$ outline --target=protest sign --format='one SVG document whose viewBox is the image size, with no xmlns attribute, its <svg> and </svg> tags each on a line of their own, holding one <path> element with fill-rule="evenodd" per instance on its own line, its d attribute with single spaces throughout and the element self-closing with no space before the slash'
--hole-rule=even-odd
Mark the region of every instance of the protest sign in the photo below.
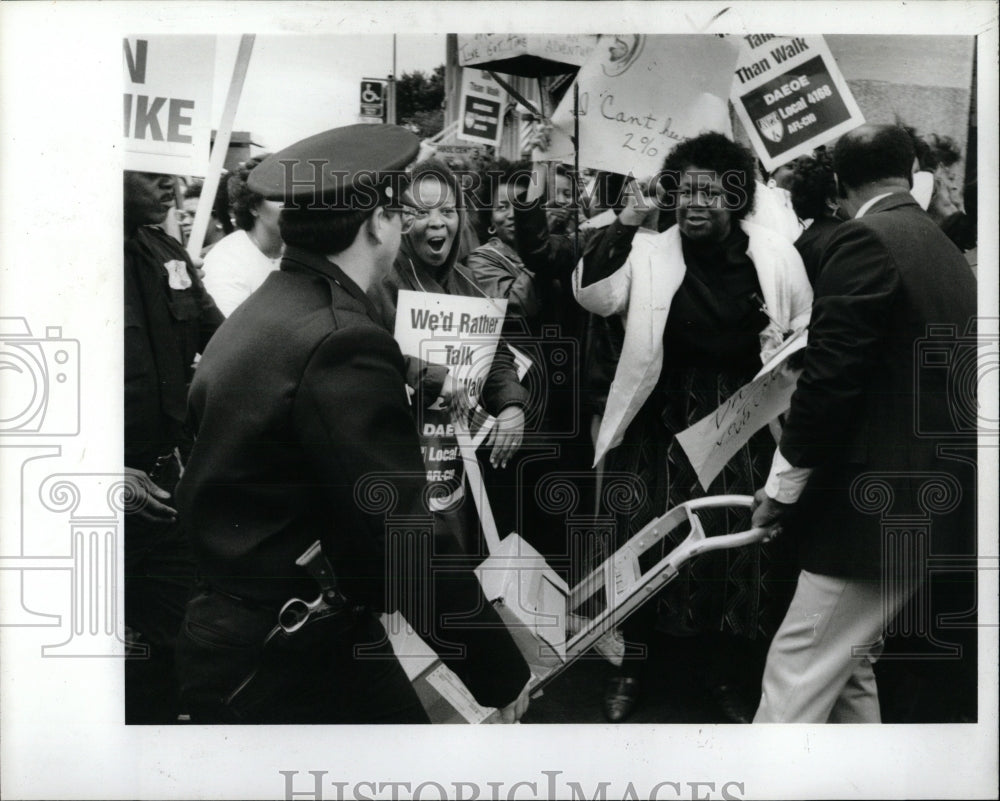
<svg viewBox="0 0 1000 801">
<path fill-rule="evenodd" d="M 833 140 L 864 122 L 864 118 L 822 36 L 780 37 L 767 34 L 745 35 L 733 78 L 731 98 L 738 116 L 766 170 L 770 171 Z"/>
<path fill-rule="evenodd" d="M 475 408 L 490 370 L 504 321 L 507 303 L 506 299 L 474 298 L 399 290 L 394 335 L 404 355 L 418 358 L 425 362 L 448 366 L 450 375 L 458 382 L 467 396 L 469 410 Z M 462 461 L 449 409 L 437 403 L 429 408 L 417 409 L 418 426 L 428 481 L 439 485 L 440 491 L 433 493 L 432 506 L 438 510 L 450 508 L 462 498 Z"/>
<path fill-rule="evenodd" d="M 744 446 L 757 431 L 788 409 L 795 387 L 797 374 L 787 366 L 789 357 L 807 345 L 807 335 L 805 329 L 789 339 L 752 381 L 744 386 L 710 414 L 679 434 L 676 438 L 695 470 L 703 489 L 707 491 L 711 483 L 737 451 Z"/>
<path fill-rule="evenodd" d="M 491 75 L 482 70 L 467 68 L 462 70 L 462 79 L 459 112 L 459 125 L 456 135 L 458 139 L 485 145 L 499 146 L 503 130 L 503 116 L 506 104 L 506 93 Z"/>
<path fill-rule="evenodd" d="M 506 34 L 492 34 L 483 33 L 468 35 L 458 34 L 457 39 L 459 65 L 463 67 L 488 63 L 491 70 L 517 75 L 557 74 L 561 72 L 568 72 L 584 63 L 593 50 L 597 40 L 596 35 Z"/>
<path fill-rule="evenodd" d="M 602 35 L 588 61 L 581 67 L 576 79 L 579 87 L 579 160 L 582 167 L 646 176 L 658 172 L 667 153 L 682 140 L 710 130 L 732 135 L 727 101 L 738 51 L 736 43 L 708 33 L 704 35 Z M 566 135 L 573 135 L 574 91 L 568 91 L 553 115 L 553 124 Z"/>
<path fill-rule="evenodd" d="M 211 131 L 212 91 L 214 82 L 215 38 L 210 36 L 136 36 L 123 39 L 125 168 L 129 170 L 191 176 L 205 176 L 208 170 Z"/>
</svg>

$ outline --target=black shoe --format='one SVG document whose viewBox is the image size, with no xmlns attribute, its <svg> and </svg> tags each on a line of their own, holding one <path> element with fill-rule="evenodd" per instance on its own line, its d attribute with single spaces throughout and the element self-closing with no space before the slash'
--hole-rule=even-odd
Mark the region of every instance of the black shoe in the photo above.
<svg viewBox="0 0 1000 801">
<path fill-rule="evenodd" d="M 623 721 L 631 714 L 637 702 L 639 691 L 639 680 L 633 677 L 613 676 L 608 682 L 604 698 L 604 715 L 609 722 L 616 723 Z"/>
<path fill-rule="evenodd" d="M 746 724 L 751 724 L 756 709 L 750 709 L 750 704 L 738 687 L 734 684 L 726 681 L 711 683 L 708 688 L 711 696 L 716 703 L 728 722 Z"/>
</svg>

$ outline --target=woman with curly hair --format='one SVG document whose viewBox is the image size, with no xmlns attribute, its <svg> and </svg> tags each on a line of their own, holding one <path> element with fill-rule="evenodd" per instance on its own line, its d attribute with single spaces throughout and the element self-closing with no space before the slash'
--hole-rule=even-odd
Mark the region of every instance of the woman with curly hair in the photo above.
<svg viewBox="0 0 1000 801">
<path fill-rule="evenodd" d="M 659 178 L 676 216 L 676 224 L 659 234 L 636 233 L 645 211 L 631 202 L 601 236 L 590 243 L 573 279 L 580 305 L 599 315 L 623 318 L 625 338 L 596 445 L 596 459 L 607 453 L 605 471 L 635 477 L 635 501 L 629 509 L 615 512 L 619 542 L 633 535 L 657 515 L 695 497 L 726 493 L 751 494 L 766 478 L 776 444 L 769 429 L 759 430 L 704 492 L 675 435 L 714 410 L 754 376 L 790 331 L 806 326 L 813 296 L 800 258 L 789 240 L 745 219 L 755 204 L 754 160 L 750 151 L 717 133 L 706 133 L 679 144 L 667 157 Z M 605 697 L 605 715 L 614 723 L 630 715 L 638 696 L 640 671 L 655 626 L 678 636 L 701 636 L 695 653 L 706 658 L 695 672 L 708 683 L 725 719 L 748 722 L 757 701 L 748 695 L 758 686 L 767 644 L 783 615 L 796 573 L 780 538 L 768 544 L 705 555 L 688 564 L 677 579 L 622 626 L 627 652 L 620 672 L 611 678 Z M 749 510 L 720 510 L 702 516 L 708 530 L 738 532 L 750 528 Z M 737 684 L 745 684 L 745 697 L 738 696 Z"/>
<path fill-rule="evenodd" d="M 792 162 L 792 175 L 790 181 L 791 202 L 796 213 L 807 227 L 794 243 L 802 258 L 811 285 L 815 286 L 824 250 L 841 220 L 837 213 L 836 189 L 831 155 L 823 148 L 819 148 L 810 156 L 803 156 Z"/>
</svg>

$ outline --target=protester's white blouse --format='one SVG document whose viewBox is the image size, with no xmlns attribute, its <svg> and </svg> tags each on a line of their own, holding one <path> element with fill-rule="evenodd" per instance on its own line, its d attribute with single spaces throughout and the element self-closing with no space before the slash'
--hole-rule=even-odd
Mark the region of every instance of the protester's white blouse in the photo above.
<svg viewBox="0 0 1000 801">
<path fill-rule="evenodd" d="M 278 268 L 281 259 L 269 259 L 254 244 L 245 230 L 237 230 L 220 240 L 205 256 L 203 268 L 205 272 L 204 285 L 224 315 L 228 316 L 254 291 L 261 285 L 269 273 Z"/>
</svg>

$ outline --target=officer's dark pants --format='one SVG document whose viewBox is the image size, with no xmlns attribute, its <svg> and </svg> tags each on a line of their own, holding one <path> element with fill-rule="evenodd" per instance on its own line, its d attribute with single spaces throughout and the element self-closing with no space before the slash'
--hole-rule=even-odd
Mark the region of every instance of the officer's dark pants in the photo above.
<svg viewBox="0 0 1000 801">
<path fill-rule="evenodd" d="M 194 587 L 195 565 L 185 533 L 179 524 L 149 524 L 130 517 L 125 520 L 125 620 L 127 626 L 140 634 L 140 653 L 131 652 L 125 664 L 126 723 L 175 723 L 178 712 L 174 665 L 174 647 L 186 606 Z"/>
<path fill-rule="evenodd" d="M 316 625 L 286 639 L 276 638 L 266 646 L 261 645 L 277 621 L 277 608 L 254 605 L 208 589 L 190 601 L 177 646 L 177 664 L 182 705 L 195 723 L 425 723 L 429 720 L 401 665 L 397 662 L 380 621 L 370 613 L 361 614 L 349 627 Z M 256 670 L 255 678 L 229 704 L 226 699 Z"/>
<path fill-rule="evenodd" d="M 187 603 L 193 593 L 196 567 L 186 535 L 180 524 L 152 524 L 127 518 L 125 530 L 125 624 L 143 634 L 143 639 L 154 648 L 172 650 L 184 615 Z"/>
</svg>

